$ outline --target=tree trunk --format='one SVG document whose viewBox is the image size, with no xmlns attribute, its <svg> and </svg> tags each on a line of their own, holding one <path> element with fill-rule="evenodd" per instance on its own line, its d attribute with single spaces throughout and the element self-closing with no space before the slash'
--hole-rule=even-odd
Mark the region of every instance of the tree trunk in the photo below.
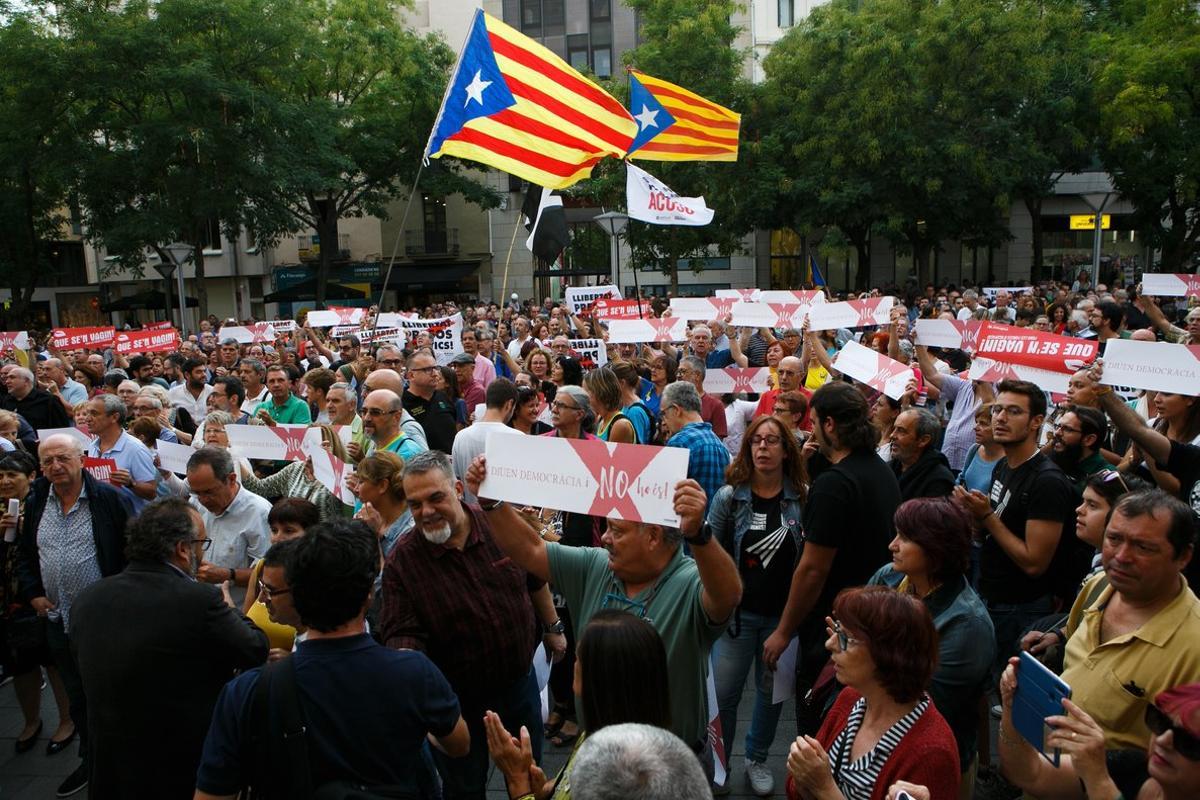
<svg viewBox="0 0 1200 800">
<path fill-rule="evenodd" d="M 910 239 L 918 287 L 922 287 L 931 282 L 929 256 L 932 249 L 932 244 L 919 237 L 914 237 Z"/>
<path fill-rule="evenodd" d="M 858 238 L 853 241 L 857 254 L 858 266 L 855 283 L 855 290 L 860 292 L 869 290 L 869 284 L 871 267 L 870 262 L 871 257 L 869 233 L 866 237 Z"/>
<path fill-rule="evenodd" d="M 672 258 L 670 262 L 669 283 L 669 290 L 672 297 L 677 297 L 679 290 L 679 277 L 678 258 Z M 631 265 L 631 268 L 637 269 L 637 265 Z"/>
<path fill-rule="evenodd" d="M 1030 285 L 1035 285 L 1042 279 L 1043 263 L 1043 242 L 1042 238 L 1043 230 L 1041 215 L 1043 200 L 1041 196 L 1024 198 L 1024 204 L 1031 217 L 1032 258 L 1030 272 Z"/>
<path fill-rule="evenodd" d="M 328 283 L 334 258 L 338 247 L 338 233 L 336 203 L 330 199 L 312 201 L 313 214 L 317 221 L 317 232 L 320 242 L 320 251 L 317 266 L 317 276 L 315 307 L 320 310 L 325 307 Z"/>
</svg>

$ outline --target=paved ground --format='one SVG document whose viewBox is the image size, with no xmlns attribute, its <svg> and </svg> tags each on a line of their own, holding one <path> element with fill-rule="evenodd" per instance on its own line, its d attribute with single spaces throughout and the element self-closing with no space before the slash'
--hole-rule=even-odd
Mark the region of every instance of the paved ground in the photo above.
<svg viewBox="0 0 1200 800">
<path fill-rule="evenodd" d="M 58 785 L 78 764 L 77 745 L 52 757 L 45 756 L 44 745 L 56 721 L 53 699 L 48 688 L 43 691 L 43 716 L 45 727 L 42 742 L 30 752 L 20 755 L 14 754 L 14 742 L 24 725 L 11 684 L 0 689 L 0 800 L 53 800 Z M 777 786 L 776 797 L 783 797 L 784 767 L 788 747 L 794 736 L 794 705 L 789 701 L 784 708 L 775 739 L 770 749 L 769 762 L 776 777 Z M 752 699 L 748 690 L 739 708 L 739 733 L 731 760 L 730 797 L 736 799 L 754 797 L 745 784 L 742 766 L 744 755 L 744 733 L 748 725 Z M 542 766 L 549 775 L 555 774 L 565 759 L 568 748 L 559 750 L 547 745 Z M 507 797 L 501 776 L 493 770 L 488 797 L 503 800 Z M 990 794 L 988 799 L 1015 796 L 1002 793 Z M 977 794 L 978 800 L 985 800 L 982 794 Z M 87 797 L 81 793 L 75 797 Z"/>
</svg>

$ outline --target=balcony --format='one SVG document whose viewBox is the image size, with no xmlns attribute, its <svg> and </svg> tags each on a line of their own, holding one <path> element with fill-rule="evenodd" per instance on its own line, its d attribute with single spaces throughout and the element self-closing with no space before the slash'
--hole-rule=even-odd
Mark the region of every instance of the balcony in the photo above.
<svg viewBox="0 0 1200 800">
<path fill-rule="evenodd" d="M 444 228 L 442 229 L 410 229 L 405 231 L 405 255 L 409 257 L 434 257 L 450 255 L 456 256 L 460 253 L 459 236 L 459 228 Z"/>
</svg>

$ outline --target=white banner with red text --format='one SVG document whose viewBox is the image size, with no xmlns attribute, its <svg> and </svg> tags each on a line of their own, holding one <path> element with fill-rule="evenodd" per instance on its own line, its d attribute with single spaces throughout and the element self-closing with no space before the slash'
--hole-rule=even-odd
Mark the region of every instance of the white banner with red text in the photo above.
<svg viewBox="0 0 1200 800">
<path fill-rule="evenodd" d="M 914 371 L 911 367 L 851 340 L 846 343 L 833 362 L 836 369 L 840 372 L 875 389 L 896 400 L 901 398 L 909 381 L 914 378 Z"/>
</svg>

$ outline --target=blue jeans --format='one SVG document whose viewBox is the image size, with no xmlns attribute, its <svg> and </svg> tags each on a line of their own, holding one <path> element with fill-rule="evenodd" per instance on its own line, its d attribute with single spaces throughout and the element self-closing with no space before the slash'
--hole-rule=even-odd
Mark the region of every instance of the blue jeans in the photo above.
<svg viewBox="0 0 1200 800">
<path fill-rule="evenodd" d="M 758 762 L 765 762 L 776 731 L 783 704 L 772 704 L 772 688 L 763 688 L 764 664 L 762 658 L 763 643 L 778 626 L 779 618 L 763 616 L 739 609 L 733 625 L 714 645 L 714 680 L 725 751 L 728 758 L 736 733 L 738 705 L 752 664 L 754 666 L 755 700 L 750 727 L 746 737 L 745 750 L 748 759 Z M 737 632 L 737 637 L 731 637 L 730 632 Z"/>
</svg>

